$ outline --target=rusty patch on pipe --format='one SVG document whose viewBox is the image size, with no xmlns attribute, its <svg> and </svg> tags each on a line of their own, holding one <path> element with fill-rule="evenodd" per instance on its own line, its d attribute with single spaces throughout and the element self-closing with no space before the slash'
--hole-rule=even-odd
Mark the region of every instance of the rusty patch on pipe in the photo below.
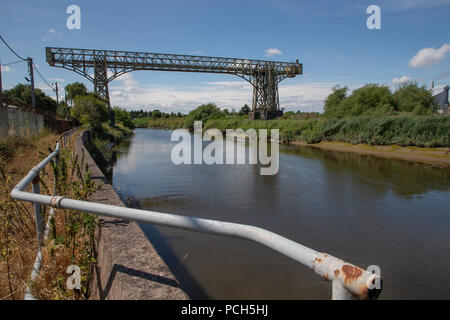
<svg viewBox="0 0 450 320">
<path fill-rule="evenodd" d="M 341 268 L 344 274 L 345 280 L 344 278 L 344 283 L 352 282 L 359 278 L 362 274 L 362 270 L 360 268 L 353 266 L 349 265 L 345 265 Z"/>
<path fill-rule="evenodd" d="M 51 206 L 56 208 L 60 208 L 60 203 L 63 198 L 64 197 L 58 196 L 52 196 L 52 198 L 50 200 L 50 204 Z"/>
<path fill-rule="evenodd" d="M 339 277 L 338 276 L 340 273 L 341 272 L 337 269 L 333 271 L 335 272 L 334 273 L 335 277 Z"/>
</svg>

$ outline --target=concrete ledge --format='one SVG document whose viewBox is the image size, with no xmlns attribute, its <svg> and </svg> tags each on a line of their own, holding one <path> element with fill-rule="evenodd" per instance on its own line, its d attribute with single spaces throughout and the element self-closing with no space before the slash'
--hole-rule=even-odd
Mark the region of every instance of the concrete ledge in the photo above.
<svg viewBox="0 0 450 320">
<path fill-rule="evenodd" d="M 96 248 L 98 262 L 91 287 L 91 299 L 113 300 L 117 299 L 136 300 L 163 299 L 183 300 L 189 299 L 186 293 L 180 288 L 179 283 L 168 267 L 156 251 L 136 222 L 110 218 L 101 216 Z M 91 173 L 93 182 L 104 185 L 91 197 L 91 201 L 125 207 L 120 198 L 109 183 L 87 150 L 85 144 L 90 138 L 90 131 L 85 131 L 77 137 L 75 144 L 75 151 L 81 161 L 84 152 L 84 161 Z"/>
</svg>

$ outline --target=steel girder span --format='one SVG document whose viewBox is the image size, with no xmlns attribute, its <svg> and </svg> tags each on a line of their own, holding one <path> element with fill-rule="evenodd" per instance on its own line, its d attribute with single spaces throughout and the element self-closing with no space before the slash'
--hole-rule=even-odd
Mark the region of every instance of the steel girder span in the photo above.
<svg viewBox="0 0 450 320">
<path fill-rule="evenodd" d="M 251 83 L 253 87 L 253 93 L 252 112 L 263 115 L 271 111 L 280 111 L 279 102 L 278 83 L 286 78 L 291 78 L 302 74 L 302 63 L 296 63 L 257 60 L 200 56 L 169 54 L 89 49 L 59 48 L 46 47 L 46 60 L 51 66 L 64 68 L 78 73 L 93 82 L 95 91 L 109 101 L 108 83 L 123 74 L 135 70 L 146 70 L 192 72 L 217 73 L 232 74 L 240 77 Z"/>
</svg>

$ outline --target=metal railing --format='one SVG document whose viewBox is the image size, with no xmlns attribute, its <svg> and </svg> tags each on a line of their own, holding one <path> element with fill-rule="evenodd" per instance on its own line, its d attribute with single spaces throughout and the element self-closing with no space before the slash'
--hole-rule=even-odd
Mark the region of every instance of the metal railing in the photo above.
<svg viewBox="0 0 450 320">
<path fill-rule="evenodd" d="M 49 231 L 49 222 L 44 229 L 44 220 L 41 214 L 41 205 L 51 207 L 49 218 L 54 214 L 54 208 L 66 209 L 157 225 L 248 240 L 264 245 L 298 262 L 311 269 L 325 280 L 332 282 L 332 299 L 338 300 L 355 299 L 377 299 L 381 291 L 381 277 L 377 274 L 365 270 L 328 254 L 319 252 L 267 230 L 253 226 L 207 219 L 182 216 L 145 210 L 135 209 L 71 199 L 56 195 L 52 196 L 39 194 L 39 173 L 51 160 L 57 161 L 61 145 L 66 146 L 73 131 L 71 130 L 60 137 L 53 152 L 26 175 L 11 191 L 12 198 L 33 203 L 35 212 L 37 233 L 39 248 L 31 278 L 31 283 L 35 280 L 39 272 L 42 256 L 41 248 Z M 25 299 L 34 299 L 29 286 L 26 292 Z M 24 191 L 29 182 L 33 183 L 33 193 Z"/>
</svg>

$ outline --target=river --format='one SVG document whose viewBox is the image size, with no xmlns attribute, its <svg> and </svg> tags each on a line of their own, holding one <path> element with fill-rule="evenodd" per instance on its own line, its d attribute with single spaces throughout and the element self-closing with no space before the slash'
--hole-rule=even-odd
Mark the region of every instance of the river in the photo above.
<svg viewBox="0 0 450 320">
<path fill-rule="evenodd" d="M 259 165 L 174 165 L 171 160 L 171 151 L 176 142 L 170 141 L 171 131 L 154 129 L 136 129 L 133 137 L 115 148 L 116 160 L 113 171 L 113 186 L 124 199 L 134 199 L 142 209 L 248 224 L 267 229 L 318 251 L 326 252 L 361 267 L 379 265 L 384 283 L 380 299 L 450 299 L 450 171 L 426 165 L 350 153 L 328 151 L 300 146 L 280 146 L 279 174 L 268 176 L 260 175 Z M 187 293 L 194 299 L 329 299 L 331 295 L 331 283 L 323 280 L 311 270 L 265 247 L 247 241 L 141 224 L 143 230 L 174 273 Z"/>
</svg>

